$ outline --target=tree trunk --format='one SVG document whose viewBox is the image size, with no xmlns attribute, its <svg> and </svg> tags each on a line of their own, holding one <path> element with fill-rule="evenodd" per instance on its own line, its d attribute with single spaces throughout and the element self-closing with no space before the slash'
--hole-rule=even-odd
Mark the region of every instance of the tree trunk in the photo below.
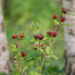
<svg viewBox="0 0 75 75">
<path fill-rule="evenodd" d="M 7 74 L 8 75 L 9 75 L 9 72 L 12 71 L 11 63 L 10 62 L 9 57 L 8 44 L 7 46 L 6 33 L 4 31 L 4 23 L 2 11 L 2 0 L 0 0 L 0 72 L 3 72 Z"/>
<path fill-rule="evenodd" d="M 69 9 L 69 13 L 65 16 L 67 17 L 67 21 L 64 23 L 69 24 L 70 24 L 70 26 L 66 26 L 64 27 L 65 33 L 66 47 L 66 75 L 75 75 L 75 0 L 63 0 L 63 7 L 67 9 L 68 11 Z M 73 17 L 73 15 L 74 15 L 74 16 Z"/>
</svg>

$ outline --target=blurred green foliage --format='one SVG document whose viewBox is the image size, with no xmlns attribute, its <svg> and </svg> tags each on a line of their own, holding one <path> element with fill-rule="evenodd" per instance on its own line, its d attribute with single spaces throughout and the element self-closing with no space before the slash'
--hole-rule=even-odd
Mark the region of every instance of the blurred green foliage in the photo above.
<svg viewBox="0 0 75 75">
<path fill-rule="evenodd" d="M 31 26 L 33 24 L 39 24 L 41 27 L 41 33 L 44 34 L 49 30 L 54 30 L 54 26 L 52 18 L 53 14 L 59 14 L 57 15 L 61 16 L 61 7 L 62 7 L 61 5 L 57 6 L 56 2 L 58 1 L 56 0 L 8 0 L 9 2 L 9 4 L 7 8 L 4 8 L 4 13 L 5 23 L 5 27 L 9 44 L 10 47 L 10 41 L 9 43 L 10 39 L 9 41 L 10 38 L 12 41 L 11 37 L 13 33 L 18 33 L 16 34 L 25 33 L 26 35 L 25 47 L 30 48 L 32 44 L 31 45 L 30 39 L 32 36 L 31 32 L 33 31 L 30 28 L 29 30 L 29 26 Z M 61 25 L 59 26 L 58 35 L 61 39 L 58 38 L 58 40 L 56 40 L 56 44 L 55 42 L 52 49 L 53 50 L 55 55 L 60 58 L 57 59 L 59 60 L 52 59 L 49 59 L 47 60 L 43 69 L 44 73 L 43 71 L 44 74 L 42 75 L 65 75 L 64 71 L 65 69 L 64 53 L 65 48 L 64 47 L 64 33 L 63 26 Z M 16 67 L 14 65 L 14 72 L 10 74 L 13 75 L 17 72 L 17 71 Z M 1 73 L 0 75 L 2 75 Z"/>
</svg>

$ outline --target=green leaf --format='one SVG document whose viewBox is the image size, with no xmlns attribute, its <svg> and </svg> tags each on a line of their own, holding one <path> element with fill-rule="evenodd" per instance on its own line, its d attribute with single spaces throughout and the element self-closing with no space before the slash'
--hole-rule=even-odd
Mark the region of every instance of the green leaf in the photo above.
<svg viewBox="0 0 75 75">
<path fill-rule="evenodd" d="M 44 37 L 43 41 L 44 40 L 47 40 L 48 38 L 49 37 Z"/>
<path fill-rule="evenodd" d="M 39 65 L 37 68 L 38 72 L 40 69 Z"/>
<path fill-rule="evenodd" d="M 35 71 L 30 71 L 30 75 L 39 75 L 39 73 Z"/>
<path fill-rule="evenodd" d="M 63 24 L 67 26 L 72 26 L 69 24 Z"/>
<path fill-rule="evenodd" d="M 60 40 L 64 41 L 66 39 L 59 37 L 57 37 L 53 40 Z"/>
<path fill-rule="evenodd" d="M 31 42 L 36 42 L 38 40 L 36 39 L 31 39 Z"/>
<path fill-rule="evenodd" d="M 57 56 L 53 55 L 51 55 L 51 57 L 57 60 L 59 58 Z"/>
<path fill-rule="evenodd" d="M 12 51 L 13 52 L 17 51 L 17 49 L 15 45 L 12 45 L 12 49 L 11 47 Z"/>
<path fill-rule="evenodd" d="M 32 24 L 32 29 L 33 31 L 41 29 L 40 28 L 40 26 L 36 24 L 34 24 L 33 26 Z"/>
<path fill-rule="evenodd" d="M 40 48 L 41 53 L 43 53 L 43 49 Z"/>
<path fill-rule="evenodd" d="M 58 25 L 60 23 L 56 20 L 54 20 L 54 23 Z"/>
<path fill-rule="evenodd" d="M 41 61 L 41 57 L 37 57 L 39 58 L 37 59 Z"/>
<path fill-rule="evenodd" d="M 18 58 L 20 56 L 19 52 L 15 57 L 16 58 Z"/>
<path fill-rule="evenodd" d="M 28 66 L 24 66 L 23 71 L 24 73 L 28 68 Z"/>
<path fill-rule="evenodd" d="M 52 38 L 52 37 L 48 35 L 46 36 L 45 36 L 43 40 L 47 40 Z"/>
<path fill-rule="evenodd" d="M 46 53 L 49 55 L 50 52 L 50 48 L 48 46 L 46 49 Z"/>
<path fill-rule="evenodd" d="M 33 32 L 35 34 L 40 32 L 40 26 L 36 24 L 34 24 L 34 26 L 33 24 L 31 28 Z"/>
<path fill-rule="evenodd" d="M 32 28 L 39 29 L 40 27 L 40 26 L 36 24 L 32 26 L 34 27 Z"/>
</svg>

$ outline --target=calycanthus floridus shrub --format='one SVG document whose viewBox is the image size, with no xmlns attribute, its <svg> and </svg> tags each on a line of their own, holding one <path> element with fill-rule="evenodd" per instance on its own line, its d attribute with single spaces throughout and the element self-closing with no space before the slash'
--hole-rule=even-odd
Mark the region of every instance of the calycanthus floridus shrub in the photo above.
<svg viewBox="0 0 75 75">
<path fill-rule="evenodd" d="M 25 42 L 25 39 L 26 37 L 24 33 L 19 34 L 21 35 L 13 34 L 12 36 L 14 43 L 11 48 L 12 50 L 12 54 L 11 52 L 13 60 L 15 65 L 21 74 L 22 75 L 42 75 L 42 69 L 45 64 L 44 63 L 46 59 L 47 61 L 47 58 L 52 57 L 56 59 L 58 58 L 53 54 L 54 53 L 50 51 L 52 50 L 50 50 L 53 44 L 54 39 L 57 37 L 58 37 L 58 33 L 57 31 L 59 24 L 64 24 L 65 20 L 66 22 L 66 18 L 65 16 L 67 12 L 65 8 L 62 8 L 62 15 L 60 19 L 58 19 L 58 15 L 57 14 L 53 15 L 54 25 L 55 23 L 55 29 L 54 31 L 50 31 L 46 32 L 46 35 L 42 35 L 39 30 L 40 29 L 39 25 L 36 25 L 32 27 L 33 31 L 36 32 L 36 30 L 39 32 L 33 35 L 33 41 L 32 39 L 33 44 L 31 48 L 32 49 L 26 49 L 25 46 L 22 46 L 23 42 Z M 45 41 L 50 41 L 49 45 L 47 45 L 43 43 Z"/>
</svg>

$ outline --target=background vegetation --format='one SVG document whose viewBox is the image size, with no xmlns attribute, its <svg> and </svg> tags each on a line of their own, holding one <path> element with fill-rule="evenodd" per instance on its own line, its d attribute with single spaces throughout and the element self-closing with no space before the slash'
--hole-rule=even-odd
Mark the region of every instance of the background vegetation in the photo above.
<svg viewBox="0 0 75 75">
<path fill-rule="evenodd" d="M 57 15 L 61 16 L 61 12 L 60 14 L 62 6 L 61 5 L 57 5 L 57 1 L 55 0 L 7 0 L 7 2 L 3 4 L 7 4 L 5 5 L 4 6 L 4 11 L 3 9 L 5 21 L 5 25 L 7 36 L 9 46 L 10 46 L 10 42 L 9 39 L 13 40 L 11 38 L 11 37 L 13 33 L 18 33 L 16 34 L 24 33 L 25 33 L 25 34 L 27 38 L 26 37 L 26 42 L 25 47 L 29 48 L 29 47 L 33 46 L 32 45 L 29 40 L 30 40 L 31 36 L 32 38 L 31 30 L 29 30 L 29 26 L 35 23 L 39 24 L 40 26 L 41 24 L 41 33 L 44 34 L 49 30 L 53 30 L 54 28 L 53 20 L 52 18 L 53 14 L 59 14 Z M 56 40 L 56 44 L 55 42 L 51 50 L 53 50 L 55 55 L 58 57 L 58 60 L 53 59 L 49 59 L 47 60 L 43 69 L 44 71 L 44 75 L 66 75 L 64 74 L 65 68 L 65 64 L 64 55 L 65 51 L 64 42 L 64 30 L 62 25 L 59 26 L 58 34 L 59 38 L 56 38 L 59 40 Z M 14 67 L 14 72 L 10 74 L 12 75 L 15 75 L 16 72 L 18 72 L 15 66 Z M 1 73 L 0 75 L 2 75 Z M 11 49 L 10 50 L 11 52 Z"/>
</svg>

